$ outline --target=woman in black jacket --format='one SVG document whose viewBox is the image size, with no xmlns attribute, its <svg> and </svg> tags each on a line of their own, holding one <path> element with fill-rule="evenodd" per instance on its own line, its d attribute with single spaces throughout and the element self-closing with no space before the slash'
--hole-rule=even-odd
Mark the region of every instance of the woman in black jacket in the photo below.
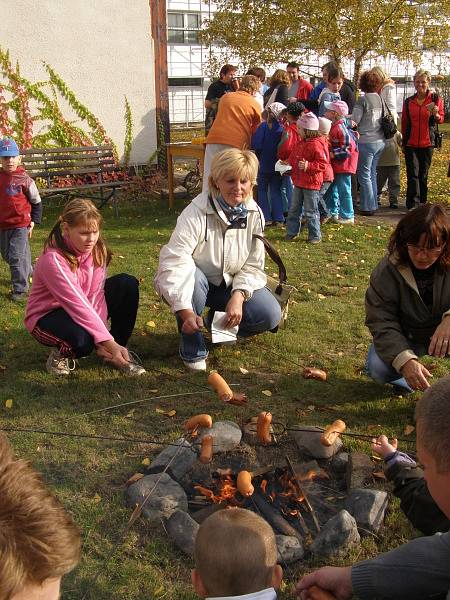
<svg viewBox="0 0 450 600">
<path fill-rule="evenodd" d="M 289 76 L 286 70 L 278 69 L 274 73 L 270 79 L 270 86 L 264 94 L 264 108 L 267 108 L 267 105 L 278 101 L 286 106 L 289 104 L 288 97 L 288 90 L 290 85 L 291 85 Z"/>
</svg>

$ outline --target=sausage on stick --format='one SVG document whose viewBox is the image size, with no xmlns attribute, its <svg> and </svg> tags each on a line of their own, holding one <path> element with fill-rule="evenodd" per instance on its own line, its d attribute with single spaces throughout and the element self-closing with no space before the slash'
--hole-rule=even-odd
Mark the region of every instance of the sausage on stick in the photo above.
<svg viewBox="0 0 450 600">
<path fill-rule="evenodd" d="M 327 446 L 332 446 L 335 442 L 339 435 L 345 431 L 346 425 L 344 421 L 339 419 L 335 421 L 331 425 L 327 426 L 320 439 L 322 445 Z"/>
</svg>

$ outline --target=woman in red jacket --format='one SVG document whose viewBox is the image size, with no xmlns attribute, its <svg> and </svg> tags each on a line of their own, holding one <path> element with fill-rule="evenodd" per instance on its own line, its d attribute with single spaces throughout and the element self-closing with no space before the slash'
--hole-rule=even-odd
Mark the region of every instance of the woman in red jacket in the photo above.
<svg viewBox="0 0 450 600">
<path fill-rule="evenodd" d="M 444 111 L 442 98 L 430 91 L 429 86 L 431 79 L 429 72 L 419 69 L 414 76 L 415 94 L 405 100 L 402 112 L 402 131 L 407 177 L 406 207 L 411 210 L 418 203 L 425 203 L 427 199 L 427 178 L 432 159 L 436 129 L 436 124 L 444 122 Z"/>
</svg>

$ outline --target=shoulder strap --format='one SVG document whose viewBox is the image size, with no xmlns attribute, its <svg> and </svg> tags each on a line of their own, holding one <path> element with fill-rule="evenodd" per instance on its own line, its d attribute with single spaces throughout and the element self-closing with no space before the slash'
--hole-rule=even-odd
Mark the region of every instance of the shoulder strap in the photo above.
<svg viewBox="0 0 450 600">
<path fill-rule="evenodd" d="M 280 284 L 286 283 L 287 278 L 286 269 L 282 260 L 280 256 L 277 251 L 265 237 L 254 233 L 253 237 L 261 241 L 270 257 L 278 267 L 279 275 L 279 280 Z"/>
</svg>

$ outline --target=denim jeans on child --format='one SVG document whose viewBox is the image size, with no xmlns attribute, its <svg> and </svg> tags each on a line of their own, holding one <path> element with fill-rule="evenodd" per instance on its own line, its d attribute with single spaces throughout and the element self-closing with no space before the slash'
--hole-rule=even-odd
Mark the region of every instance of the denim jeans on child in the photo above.
<svg viewBox="0 0 450 600">
<path fill-rule="evenodd" d="M 22 293 L 27 292 L 29 285 L 29 279 L 32 273 L 31 255 L 27 227 L 11 229 L 0 231 L 0 249 L 2 257 L 8 264 L 10 268 L 13 293 Z"/>
<path fill-rule="evenodd" d="M 267 173 L 263 173 L 259 172 L 257 177 L 258 193 L 258 203 L 263 213 L 265 221 L 284 223 L 283 204 L 281 192 L 282 178 L 279 172 Z M 268 193 L 270 189 L 270 200 Z"/>
<path fill-rule="evenodd" d="M 325 197 L 326 203 L 330 214 L 334 217 L 338 217 L 346 220 L 354 218 L 354 214 L 352 194 L 351 174 L 343 173 L 335 173 L 334 180 Z"/>
<path fill-rule="evenodd" d="M 320 189 L 319 194 L 319 202 L 318 206 L 319 210 L 320 218 L 326 218 L 330 216 L 330 214 L 326 204 L 325 197 L 329 189 L 333 182 L 328 181 L 324 181 Z"/>
<path fill-rule="evenodd" d="M 307 222 L 308 232 L 308 241 L 315 241 L 321 239 L 320 218 L 318 206 L 319 200 L 319 190 L 313 190 L 296 187 L 295 185 L 291 205 L 286 222 L 286 238 L 294 238 L 300 232 L 301 226 L 301 216 L 303 211 Z"/>
<path fill-rule="evenodd" d="M 376 352 L 373 343 L 369 347 L 365 367 L 365 371 L 369 377 L 378 383 L 383 384 L 389 383 L 403 388 L 408 392 L 413 392 L 412 388 L 407 383 L 404 377 L 391 366 L 383 361 Z M 419 344 L 411 343 L 411 350 L 418 356 L 424 356 L 427 352 L 425 347 Z"/>
<path fill-rule="evenodd" d="M 360 209 L 363 211 L 372 212 L 376 211 L 378 207 L 377 190 L 377 163 L 384 149 L 385 144 L 385 140 L 379 140 L 374 142 L 364 143 L 360 142 L 358 147 L 359 153 L 357 171 L 358 181 L 360 185 Z"/>
<path fill-rule="evenodd" d="M 293 190 L 293 186 L 291 178 L 288 174 L 284 174 L 286 175 L 282 175 L 282 182 L 280 190 L 281 192 L 283 212 L 286 216 L 290 207 L 292 198 Z"/>
<path fill-rule="evenodd" d="M 238 333 L 239 337 L 247 337 L 274 329 L 279 324 L 281 317 L 281 310 L 278 303 L 266 287 L 254 291 L 251 299 L 243 304 L 243 313 Z M 206 306 L 211 307 L 208 316 L 208 321 L 212 322 L 212 317 L 215 310 L 225 311 L 227 304 L 231 297 L 232 287 L 226 287 L 224 281 L 219 287 L 211 284 L 204 273 L 197 267 L 195 275 L 195 283 L 192 301 L 193 310 L 198 315 L 202 314 Z M 187 362 L 196 362 L 206 358 L 208 353 L 202 333 L 200 331 L 190 335 L 181 333 L 180 344 L 180 357 Z M 181 331 L 182 320 L 177 316 L 179 330 Z"/>
</svg>

